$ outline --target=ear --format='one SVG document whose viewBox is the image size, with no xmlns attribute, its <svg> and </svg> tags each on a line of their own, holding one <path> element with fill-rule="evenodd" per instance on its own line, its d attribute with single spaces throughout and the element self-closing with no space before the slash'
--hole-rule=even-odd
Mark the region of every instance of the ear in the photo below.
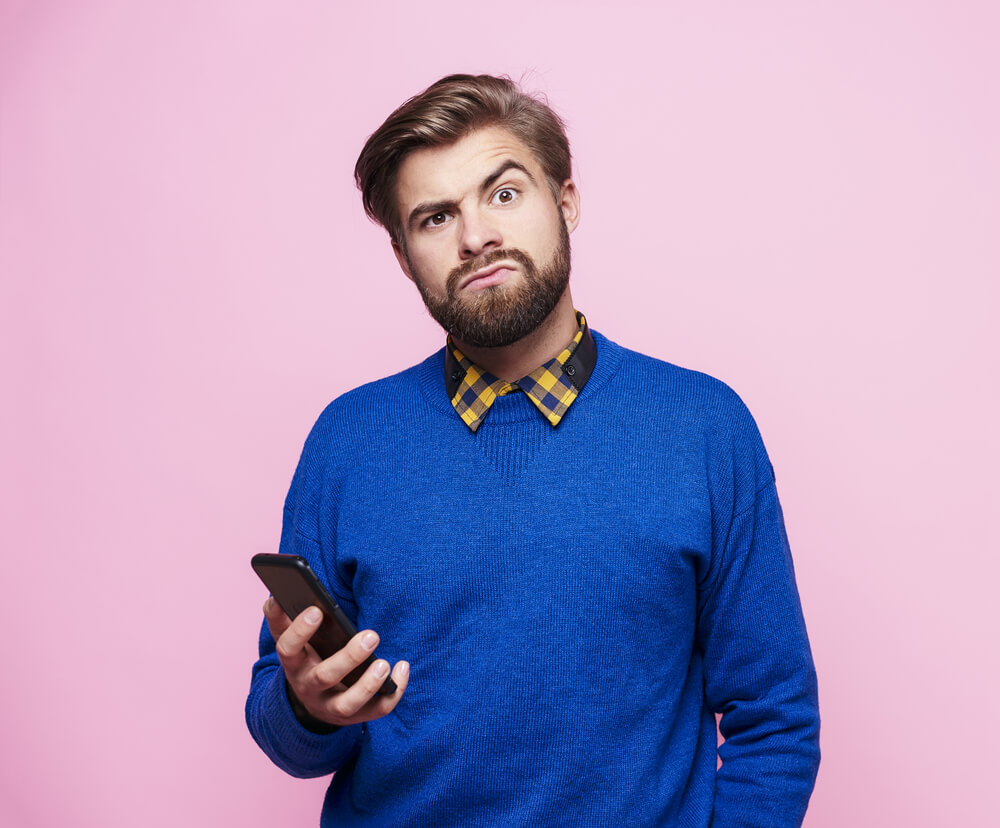
<svg viewBox="0 0 1000 828">
<path fill-rule="evenodd" d="M 562 183 L 558 201 L 558 205 L 562 212 L 569 233 L 573 232 L 579 223 L 580 219 L 580 194 L 575 184 L 570 178 Z"/>
<path fill-rule="evenodd" d="M 407 257 L 402 248 L 396 241 L 392 241 L 391 244 L 393 252 L 402 271 L 407 278 L 413 281 L 414 279 Z"/>
</svg>

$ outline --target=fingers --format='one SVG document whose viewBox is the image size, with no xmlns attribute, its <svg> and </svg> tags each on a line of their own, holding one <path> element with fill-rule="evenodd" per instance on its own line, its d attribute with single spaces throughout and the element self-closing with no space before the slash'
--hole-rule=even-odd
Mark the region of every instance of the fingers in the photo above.
<svg viewBox="0 0 1000 828">
<path fill-rule="evenodd" d="M 379 659 L 372 663 L 356 683 L 342 692 L 338 692 L 328 697 L 325 703 L 325 712 L 340 724 L 350 724 L 375 719 L 385 715 L 393 710 L 402 696 L 408 684 L 409 676 L 409 664 L 404 661 L 397 662 L 391 675 L 397 687 L 393 694 L 385 696 L 376 695 L 389 675 L 389 666 L 386 661 Z"/>
<path fill-rule="evenodd" d="M 310 607 L 298 615 L 294 620 L 289 622 L 287 616 L 279 608 L 276 612 L 265 604 L 265 612 L 272 635 L 276 641 L 276 650 L 286 674 L 291 677 L 308 667 L 310 662 L 316 659 L 314 652 L 306 646 L 322 620 L 322 612 L 316 607 Z"/>
<path fill-rule="evenodd" d="M 326 688 L 339 684 L 343 679 L 368 658 L 378 645 L 379 637 L 374 631 L 366 630 L 358 633 L 340 650 L 320 663 L 315 670 L 315 679 Z"/>
<path fill-rule="evenodd" d="M 290 625 L 291 621 L 286 614 L 282 610 L 273 596 L 269 596 L 263 606 L 263 612 L 266 619 L 272 636 L 276 641 L 284 631 Z"/>
<path fill-rule="evenodd" d="M 397 662 L 391 673 L 396 689 L 391 695 L 376 695 L 390 673 L 390 665 L 383 659 L 375 659 L 351 687 L 343 687 L 343 680 L 370 657 L 379 643 L 379 636 L 371 630 L 360 631 L 340 650 L 325 660 L 320 660 L 308 643 L 322 620 L 322 613 L 317 607 L 310 607 L 291 621 L 273 598 L 269 597 L 263 608 L 270 632 L 276 643 L 276 650 L 292 692 L 309 713 L 315 717 L 333 724 L 344 725 L 367 721 L 384 716 L 395 708 L 408 684 L 410 665 L 404 661 Z"/>
<path fill-rule="evenodd" d="M 392 711 L 407 688 L 410 675 L 410 664 L 406 661 L 398 661 L 392 671 L 391 676 L 397 687 L 397 691 L 390 696 L 378 699 L 379 703 L 383 701 L 390 706 L 385 712 Z"/>
</svg>

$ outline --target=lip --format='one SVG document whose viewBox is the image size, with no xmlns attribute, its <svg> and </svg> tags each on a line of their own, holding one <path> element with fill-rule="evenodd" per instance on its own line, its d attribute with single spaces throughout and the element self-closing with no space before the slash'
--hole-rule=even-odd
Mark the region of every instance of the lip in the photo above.
<svg viewBox="0 0 1000 828">
<path fill-rule="evenodd" d="M 477 271 L 466 278 L 460 285 L 460 290 L 468 289 L 475 290 L 483 289 L 504 282 L 514 270 L 515 266 L 511 263 L 499 262 L 490 265 Z"/>
</svg>

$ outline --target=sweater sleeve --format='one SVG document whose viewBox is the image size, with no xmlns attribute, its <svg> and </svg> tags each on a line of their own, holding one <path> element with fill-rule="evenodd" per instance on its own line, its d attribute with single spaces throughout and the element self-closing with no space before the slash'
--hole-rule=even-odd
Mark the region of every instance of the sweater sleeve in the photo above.
<svg viewBox="0 0 1000 828">
<path fill-rule="evenodd" d="M 353 756 L 362 738 L 363 726 L 359 724 L 340 728 L 328 734 L 316 733 L 306 728 L 297 718 L 288 699 L 284 673 L 275 649 L 275 642 L 265 621 L 262 625 L 259 640 L 259 658 L 252 668 L 251 684 L 245 710 L 248 727 L 255 741 L 277 766 L 296 777 L 315 777 L 332 773 L 343 767 Z M 326 463 L 328 439 L 322 417 L 307 440 L 286 500 L 279 553 L 301 555 L 322 580 L 329 571 L 327 558 L 334 555 L 336 540 L 335 534 L 320 532 L 321 516 L 331 511 L 326 482 Z M 340 584 L 326 583 L 338 602 L 344 607 L 351 603 Z M 313 538 L 323 536 L 323 543 Z"/>
<path fill-rule="evenodd" d="M 817 682 L 796 586 L 790 552 L 771 467 L 753 425 L 751 443 L 757 444 L 751 472 L 742 476 L 734 467 L 732 497 L 728 517 L 713 520 L 713 576 L 703 589 L 700 604 L 698 637 L 705 661 L 705 695 L 711 710 L 721 715 L 720 730 L 725 740 L 718 752 L 723 763 L 717 772 L 713 828 L 781 828 L 801 825 L 814 784 L 820 758 Z M 740 496 L 741 476 L 751 502 Z"/>
<path fill-rule="evenodd" d="M 253 668 L 251 686 L 246 705 L 247 724 L 255 741 L 276 765 L 295 777 L 314 777 L 333 773 L 342 767 L 351 757 L 360 741 L 363 726 L 357 725 L 341 728 L 331 734 L 318 734 L 306 729 L 297 719 L 287 697 L 284 674 L 274 649 L 275 645 L 265 622 L 262 628 L 260 639 L 260 657 Z"/>
</svg>

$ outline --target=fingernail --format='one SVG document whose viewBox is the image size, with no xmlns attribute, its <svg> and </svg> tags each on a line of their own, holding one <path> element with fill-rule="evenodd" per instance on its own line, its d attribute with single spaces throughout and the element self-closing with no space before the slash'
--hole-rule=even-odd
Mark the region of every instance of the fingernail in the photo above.
<svg viewBox="0 0 1000 828">
<path fill-rule="evenodd" d="M 370 650 L 374 649 L 378 642 L 378 638 L 376 634 L 372 632 L 368 632 L 363 636 L 362 641 L 363 646 L 367 649 Z"/>
<path fill-rule="evenodd" d="M 375 665 L 375 670 L 374 670 L 376 677 L 380 678 L 384 678 L 388 674 L 389 670 L 389 666 L 386 662 L 382 661 L 378 661 Z"/>
<path fill-rule="evenodd" d="M 397 667 L 399 671 L 401 678 L 405 678 L 409 674 L 410 666 L 408 662 L 404 661 L 398 663 Z"/>
<path fill-rule="evenodd" d="M 322 617 L 321 611 L 315 607 L 311 607 L 305 611 L 305 618 L 308 623 L 313 624 L 319 623 Z"/>
</svg>

